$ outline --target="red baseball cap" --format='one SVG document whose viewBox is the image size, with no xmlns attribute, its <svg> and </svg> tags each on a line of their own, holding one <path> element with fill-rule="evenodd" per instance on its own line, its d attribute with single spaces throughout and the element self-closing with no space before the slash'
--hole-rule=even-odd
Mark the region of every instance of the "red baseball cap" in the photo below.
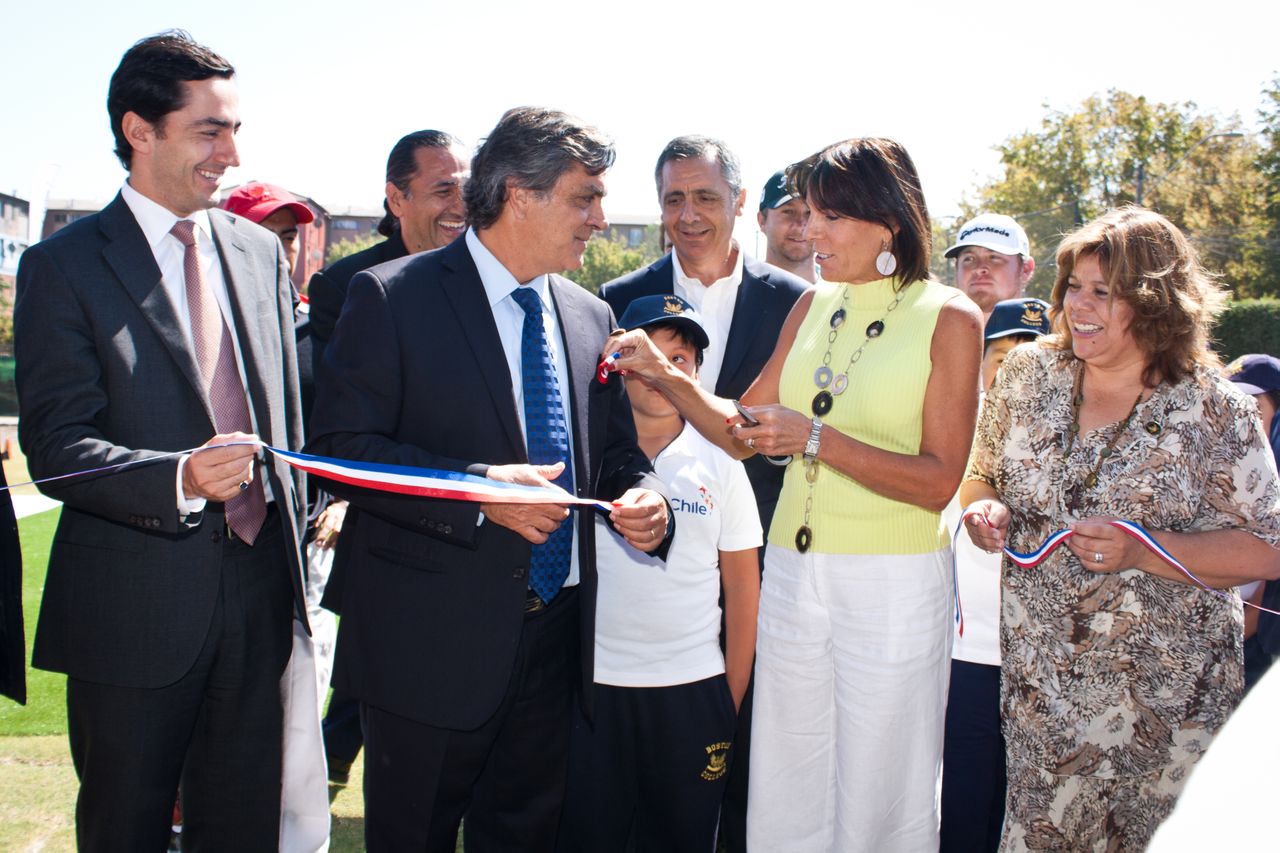
<svg viewBox="0 0 1280 853">
<path fill-rule="evenodd" d="M 246 217 L 256 223 L 260 223 L 282 207 L 286 207 L 293 211 L 300 225 L 314 221 L 314 214 L 311 209 L 286 190 L 276 185 L 256 181 L 247 183 L 235 189 L 222 203 L 222 207 L 229 212 Z"/>
</svg>

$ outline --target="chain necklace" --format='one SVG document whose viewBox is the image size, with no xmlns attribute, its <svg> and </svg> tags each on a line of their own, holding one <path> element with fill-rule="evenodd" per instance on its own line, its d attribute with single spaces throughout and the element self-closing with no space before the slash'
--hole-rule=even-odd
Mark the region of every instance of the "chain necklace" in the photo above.
<svg viewBox="0 0 1280 853">
<path fill-rule="evenodd" d="M 1096 486 L 1100 469 L 1104 462 L 1113 455 L 1120 438 L 1125 434 L 1141 403 L 1147 389 L 1144 385 L 1140 390 L 1128 414 L 1118 423 L 1113 434 L 1107 443 L 1101 450 L 1095 463 L 1085 478 L 1070 489 L 1071 494 L 1070 507 L 1074 510 L 1082 496 L 1079 491 L 1082 486 L 1084 491 L 1092 490 Z M 1077 374 L 1073 388 L 1072 401 L 1072 423 L 1068 426 L 1067 440 L 1063 455 L 1064 465 L 1074 446 L 1075 439 L 1080 432 L 1080 412 L 1084 402 L 1083 387 L 1083 367 Z M 1152 432 L 1153 423 L 1147 426 L 1148 432 Z"/>
<path fill-rule="evenodd" d="M 844 370 L 836 375 L 831 368 L 833 346 L 846 319 L 850 288 L 857 285 L 845 285 L 842 294 L 840 307 L 831 315 L 829 322 L 828 344 L 822 360 L 822 365 L 815 370 L 813 377 L 815 385 L 819 390 L 812 400 L 811 409 L 815 418 L 822 418 L 832 410 L 836 397 L 844 393 L 849 386 L 849 374 L 869 343 L 882 335 L 885 329 L 885 320 L 902 302 L 909 285 L 904 285 L 895 291 L 894 299 L 889 303 L 882 318 L 872 322 L 865 328 L 865 338 L 852 353 Z M 795 537 L 795 544 L 800 553 L 806 553 L 812 545 L 811 513 L 813 505 L 814 492 L 819 466 L 816 458 L 804 460 L 805 476 L 808 487 L 805 504 L 803 522 Z"/>
</svg>

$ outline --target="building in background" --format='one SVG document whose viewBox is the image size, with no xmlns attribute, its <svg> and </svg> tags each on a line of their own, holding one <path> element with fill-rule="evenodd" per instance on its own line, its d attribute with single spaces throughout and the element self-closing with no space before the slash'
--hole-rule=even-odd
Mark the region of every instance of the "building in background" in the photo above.
<svg viewBox="0 0 1280 853">
<path fill-rule="evenodd" d="M 8 285 L 12 285 L 15 277 L 19 258 L 29 244 L 30 210 L 29 202 L 14 195 L 0 193 L 0 275 Z"/>
</svg>

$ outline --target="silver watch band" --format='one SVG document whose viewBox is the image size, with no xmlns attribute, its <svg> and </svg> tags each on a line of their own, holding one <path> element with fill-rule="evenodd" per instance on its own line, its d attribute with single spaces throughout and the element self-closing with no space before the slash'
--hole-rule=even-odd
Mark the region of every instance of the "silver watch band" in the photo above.
<svg viewBox="0 0 1280 853">
<path fill-rule="evenodd" d="M 810 462 L 815 461 L 819 453 L 821 433 L 823 425 L 822 421 L 815 417 L 812 420 L 811 431 L 804 449 L 803 456 L 805 460 Z"/>
</svg>

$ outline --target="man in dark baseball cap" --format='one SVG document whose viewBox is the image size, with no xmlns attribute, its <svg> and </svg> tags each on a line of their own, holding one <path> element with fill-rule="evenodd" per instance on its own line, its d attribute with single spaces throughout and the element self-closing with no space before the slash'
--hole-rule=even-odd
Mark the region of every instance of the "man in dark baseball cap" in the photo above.
<svg viewBox="0 0 1280 853">
<path fill-rule="evenodd" d="M 783 169 L 770 177 L 762 192 L 757 219 L 760 228 L 766 239 L 766 262 L 794 274 L 811 283 L 816 281 L 813 243 L 804 239 L 804 228 L 809 216 L 809 209 L 804 199 L 790 194 Z"/>
</svg>

